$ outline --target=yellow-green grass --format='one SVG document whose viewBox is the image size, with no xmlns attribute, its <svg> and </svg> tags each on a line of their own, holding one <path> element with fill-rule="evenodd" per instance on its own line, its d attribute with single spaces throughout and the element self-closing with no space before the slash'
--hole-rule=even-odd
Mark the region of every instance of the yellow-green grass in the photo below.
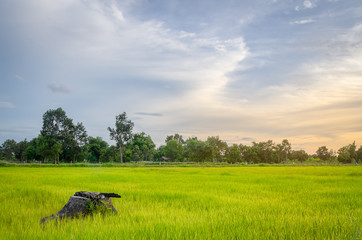
<svg viewBox="0 0 362 240">
<path fill-rule="evenodd" d="M 357 166 L 336 167 L 282 167 L 188 168 L 44 168 L 0 168 L 0 239 L 6 239 L 358 239 L 362 237 L 362 166 Z M 59 222 L 53 222 L 43 225 L 39 223 L 40 219 L 59 211 L 76 191 L 113 192 L 123 195 L 121 199 L 113 199 L 113 204 L 120 214 L 103 216 L 97 215 L 83 219 L 76 219 Z"/>
</svg>

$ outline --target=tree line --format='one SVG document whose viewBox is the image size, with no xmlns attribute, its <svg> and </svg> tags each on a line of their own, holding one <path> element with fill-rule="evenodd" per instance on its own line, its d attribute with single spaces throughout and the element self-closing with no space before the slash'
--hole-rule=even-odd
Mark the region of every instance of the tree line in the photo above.
<svg viewBox="0 0 362 240">
<path fill-rule="evenodd" d="M 177 134 L 167 136 L 164 144 L 157 148 L 150 136 L 143 132 L 139 133 L 133 133 L 134 123 L 128 119 L 125 112 L 116 116 L 115 127 L 108 127 L 110 139 L 116 141 L 115 145 L 110 145 L 100 137 L 88 136 L 85 128 L 82 123 L 74 123 L 72 119 L 68 117 L 62 108 L 47 110 L 43 116 L 43 124 L 39 136 L 29 141 L 25 140 L 18 142 L 11 139 L 4 141 L 0 148 L 0 160 L 27 162 L 39 161 L 44 162 L 64 163 L 89 162 L 93 163 L 143 161 L 159 161 L 192 162 L 265 163 L 285 163 L 289 161 L 299 162 L 312 161 L 337 161 L 343 163 L 353 163 L 362 162 L 362 145 L 357 149 L 356 142 L 342 147 L 336 152 L 324 146 L 319 147 L 314 155 L 309 155 L 303 150 L 293 150 L 289 141 L 285 139 L 280 143 L 276 143 L 271 140 L 263 142 L 254 142 L 250 145 L 236 144 L 229 145 L 217 136 L 209 136 L 205 142 L 195 137 L 191 137 L 185 140 L 182 135 Z"/>
</svg>

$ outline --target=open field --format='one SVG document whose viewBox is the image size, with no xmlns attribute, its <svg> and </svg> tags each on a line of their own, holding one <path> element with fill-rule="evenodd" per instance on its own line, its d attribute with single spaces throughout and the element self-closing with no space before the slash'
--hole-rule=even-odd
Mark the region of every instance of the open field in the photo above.
<svg viewBox="0 0 362 240">
<path fill-rule="evenodd" d="M 194 167 L 112 168 L 0 168 L 0 239 L 6 239 L 360 239 L 362 235 L 362 166 L 291 167 L 218 167 L 202 168 Z M 57 224 L 53 222 L 44 226 L 39 225 L 40 219 L 59 211 L 74 193 L 82 190 L 100 192 L 114 192 L 122 195 L 122 199 L 113 199 L 114 205 L 120 214 L 104 217 L 97 215 L 92 218 L 68 220 Z"/>
</svg>

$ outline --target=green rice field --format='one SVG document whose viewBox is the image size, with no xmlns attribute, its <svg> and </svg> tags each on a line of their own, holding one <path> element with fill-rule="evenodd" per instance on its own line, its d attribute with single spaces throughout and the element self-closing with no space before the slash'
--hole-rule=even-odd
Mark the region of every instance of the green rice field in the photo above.
<svg viewBox="0 0 362 240">
<path fill-rule="evenodd" d="M 14 167 L 0 168 L 0 239 L 362 239 L 362 166 L 251 167 L 247 167 L 173 167 L 75 168 L 70 167 L 58 168 L 18 168 Z M 59 211 L 76 191 L 111 192 L 120 194 L 122 199 L 113 199 L 114 206 L 120 212 L 116 215 L 96 215 L 89 217 L 58 222 L 53 221 L 41 226 L 40 219 Z"/>
</svg>

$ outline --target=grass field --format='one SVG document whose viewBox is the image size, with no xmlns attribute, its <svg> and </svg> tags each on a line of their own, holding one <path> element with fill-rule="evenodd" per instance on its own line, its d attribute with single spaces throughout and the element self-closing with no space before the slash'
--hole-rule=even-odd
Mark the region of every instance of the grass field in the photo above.
<svg viewBox="0 0 362 240">
<path fill-rule="evenodd" d="M 184 167 L 158 168 L 154 167 L 144 168 L 0 168 L 0 239 L 7 239 L 362 239 L 362 166 L 330 167 L 323 167 L 217 167 L 211 168 Z M 51 222 L 43 226 L 39 224 L 40 219 L 59 211 L 74 193 L 82 190 L 100 192 L 114 192 L 122 195 L 122 199 L 113 199 L 113 204 L 120 214 L 105 216 L 98 215 L 82 219 L 75 219 L 59 223 Z"/>
</svg>

